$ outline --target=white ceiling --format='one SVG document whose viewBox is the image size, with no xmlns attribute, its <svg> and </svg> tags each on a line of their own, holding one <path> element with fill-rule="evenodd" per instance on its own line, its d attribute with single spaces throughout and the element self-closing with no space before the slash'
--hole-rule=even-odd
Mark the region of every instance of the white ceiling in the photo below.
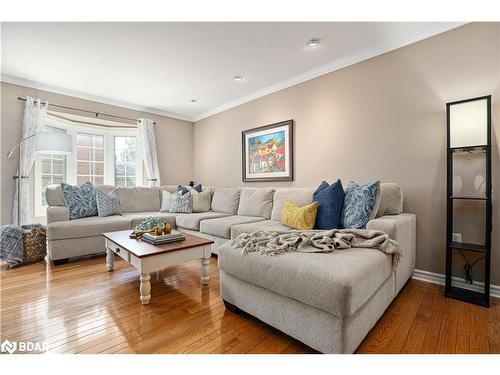
<svg viewBox="0 0 500 375">
<path fill-rule="evenodd" d="M 460 25 L 456 23 L 415 22 L 411 23 L 363 23 L 312 23 L 2 23 L 2 80 L 71 95 L 194 121 L 300 82 L 440 33 Z M 319 37 L 321 42 L 316 48 L 307 47 L 306 42 L 313 37 Z M 232 81 L 235 75 L 245 76 L 242 82 Z"/>
</svg>

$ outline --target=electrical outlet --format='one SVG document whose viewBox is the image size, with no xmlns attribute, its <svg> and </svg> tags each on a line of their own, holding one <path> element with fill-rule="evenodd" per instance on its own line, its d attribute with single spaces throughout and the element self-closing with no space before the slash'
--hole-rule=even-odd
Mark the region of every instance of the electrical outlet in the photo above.
<svg viewBox="0 0 500 375">
<path fill-rule="evenodd" d="M 452 241 L 454 242 L 461 243 L 462 241 L 462 237 L 461 233 L 453 233 L 452 236 Z"/>
</svg>

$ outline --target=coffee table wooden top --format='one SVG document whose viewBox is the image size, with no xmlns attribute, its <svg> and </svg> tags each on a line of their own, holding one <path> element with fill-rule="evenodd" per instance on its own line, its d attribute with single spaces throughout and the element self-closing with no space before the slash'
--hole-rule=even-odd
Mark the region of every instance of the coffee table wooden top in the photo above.
<svg viewBox="0 0 500 375">
<path fill-rule="evenodd" d="M 129 230 L 122 230 L 124 231 L 119 231 L 103 233 L 103 236 L 125 249 L 139 258 L 157 255 L 168 252 L 182 250 L 192 248 L 194 247 L 207 246 L 214 243 L 214 241 L 203 238 L 185 233 L 183 233 L 185 237 L 184 240 L 158 245 L 153 245 L 141 240 L 133 239 L 129 238 L 129 234 L 133 231 Z"/>
</svg>

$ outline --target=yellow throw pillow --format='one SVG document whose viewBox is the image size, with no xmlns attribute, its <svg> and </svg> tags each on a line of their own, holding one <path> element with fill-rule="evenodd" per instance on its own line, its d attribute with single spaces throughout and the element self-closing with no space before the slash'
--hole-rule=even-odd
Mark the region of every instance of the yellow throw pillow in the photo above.
<svg viewBox="0 0 500 375">
<path fill-rule="evenodd" d="M 310 230 L 314 228 L 317 211 L 317 204 L 318 203 L 314 202 L 306 206 L 300 207 L 289 201 L 285 201 L 282 210 L 281 216 L 281 220 L 282 224 L 286 225 L 292 228 L 300 230 Z"/>
</svg>

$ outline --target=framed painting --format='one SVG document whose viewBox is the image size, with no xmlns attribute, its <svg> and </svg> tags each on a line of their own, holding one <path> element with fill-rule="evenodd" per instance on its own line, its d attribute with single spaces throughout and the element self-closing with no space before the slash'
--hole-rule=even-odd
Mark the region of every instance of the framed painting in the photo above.
<svg viewBox="0 0 500 375">
<path fill-rule="evenodd" d="M 293 181 L 293 119 L 281 122 L 243 131 L 242 134 L 242 178 L 244 182 L 267 181 Z"/>
</svg>

